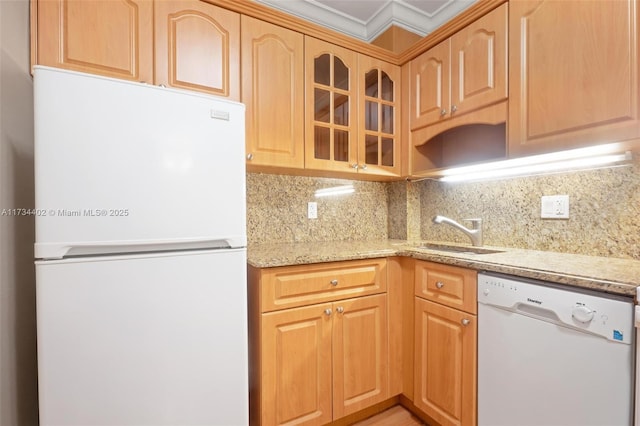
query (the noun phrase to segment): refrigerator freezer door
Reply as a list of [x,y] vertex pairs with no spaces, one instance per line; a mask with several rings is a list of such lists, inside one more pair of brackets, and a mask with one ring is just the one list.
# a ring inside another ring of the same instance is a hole
[[133,247],[132,251],[151,251],[164,244],[169,248],[215,246],[242,247],[246,245],[245,202],[244,105],[209,96],[45,67],[35,67],[34,76],[35,116],[36,258],[60,258],[66,255],[117,252],[122,247]]
[[231,426],[248,424],[248,377],[246,283],[246,253],[244,249],[162,254],[43,261],[36,263],[40,421],[42,425],[218,425]]

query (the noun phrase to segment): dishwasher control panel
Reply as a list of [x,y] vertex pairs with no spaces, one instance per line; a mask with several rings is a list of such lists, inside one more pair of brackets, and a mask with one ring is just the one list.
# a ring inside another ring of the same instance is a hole
[[533,317],[560,325],[601,336],[611,341],[632,344],[634,320],[633,300],[569,288],[560,288],[547,283],[525,280],[498,275],[479,273],[478,278],[478,303],[492,306],[515,313]]

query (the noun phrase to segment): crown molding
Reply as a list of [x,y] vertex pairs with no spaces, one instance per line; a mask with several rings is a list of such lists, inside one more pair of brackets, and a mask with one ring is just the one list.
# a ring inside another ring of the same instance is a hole
[[390,0],[383,6],[366,22],[352,17],[330,8],[313,0],[289,0],[285,1],[273,0],[255,0],[261,3],[278,10],[331,29],[369,43],[374,40],[393,24],[423,37],[449,20],[473,4],[476,0],[449,0],[433,13],[427,13],[401,0]]
[[367,33],[366,23],[362,21],[338,12],[320,3],[314,1],[288,0],[286,2],[275,0],[255,0],[258,2],[278,10],[282,12],[290,14],[300,19],[306,20],[363,41],[367,39],[366,31]]

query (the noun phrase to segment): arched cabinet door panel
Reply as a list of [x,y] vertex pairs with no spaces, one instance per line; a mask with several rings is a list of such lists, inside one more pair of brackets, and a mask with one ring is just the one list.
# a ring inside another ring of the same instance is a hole
[[240,97],[239,71],[240,15],[204,2],[194,1],[160,1],[155,3],[155,24],[156,84],[203,92],[239,101]]
[[451,120],[450,127],[456,127],[459,117],[496,104],[507,99],[507,36],[508,4],[505,3],[485,15],[411,61],[410,68],[410,124],[412,131]]
[[305,167],[312,169],[357,173],[357,149],[357,53],[310,37],[305,37],[306,100],[305,143]]
[[400,73],[400,67],[360,54],[358,58],[359,88],[358,131],[358,172],[373,175],[399,176],[401,172],[400,111],[401,78]]
[[153,4],[151,0],[51,0],[31,3],[36,10],[37,30],[35,55],[34,59],[37,64],[135,81],[153,82]]
[[246,141],[247,166],[274,166],[292,168],[304,168],[304,40],[302,34],[262,21],[242,15],[242,102],[247,106]]
[[411,115],[410,120],[412,129],[416,129],[449,117],[450,99],[450,40],[447,39],[438,45],[423,53],[411,62],[411,99]]

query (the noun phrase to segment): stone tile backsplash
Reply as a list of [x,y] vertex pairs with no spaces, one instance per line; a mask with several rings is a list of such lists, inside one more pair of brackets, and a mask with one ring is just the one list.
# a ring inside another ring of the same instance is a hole
[[[476,217],[483,218],[484,244],[488,245],[614,257],[640,259],[640,157],[636,154],[632,167],[596,170],[535,177],[524,177],[486,182],[449,184],[428,180],[410,183],[405,181],[385,183],[309,177],[247,173],[247,230],[250,243],[404,239],[424,239],[465,243],[469,240],[464,234],[446,225],[435,225],[430,221],[438,213],[460,222],[465,218]],[[540,219],[541,195],[569,195],[570,219]],[[352,183],[356,190],[355,194],[326,198],[314,198],[315,189]],[[318,202],[318,219],[307,219],[307,204],[310,200]]]
[[[640,259],[640,158],[635,155],[632,167],[594,170],[542,176],[513,178],[499,181],[458,184],[448,184],[432,181],[422,181],[420,188],[420,209],[422,218],[421,239],[452,241],[464,243],[470,241],[464,234],[447,225],[434,225],[430,219],[439,214],[460,222],[463,218],[479,217],[483,219],[484,244],[490,245],[591,255]],[[569,219],[540,219],[541,199],[542,195],[569,195]]]
[[[388,206],[386,184],[381,182],[369,182],[324,178],[247,173],[247,232],[249,243],[308,242],[320,241],[379,240],[388,238]],[[316,189],[353,184],[356,193],[341,196],[317,198],[313,195]],[[318,219],[307,219],[307,204],[310,200],[317,202]]]

